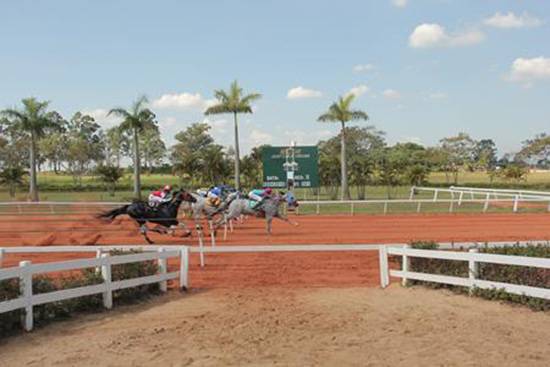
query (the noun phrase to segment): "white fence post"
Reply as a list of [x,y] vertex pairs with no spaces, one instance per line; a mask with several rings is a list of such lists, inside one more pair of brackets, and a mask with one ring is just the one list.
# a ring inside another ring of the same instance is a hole
[[421,206],[422,202],[420,201],[418,201],[417,206],[417,213],[420,213],[421,211]]
[[[158,263],[159,273],[163,275],[167,275],[167,259],[165,258],[160,258],[159,256]],[[168,281],[164,280],[160,282],[159,283],[159,288],[161,292],[166,292],[167,290],[167,282]],[[159,255],[163,255],[161,254],[166,251],[165,250],[164,248],[159,248],[158,251]]]
[[463,197],[464,192],[461,191],[459,195],[458,206],[461,206],[462,205]]
[[352,201],[350,206],[351,214],[353,217],[354,213],[354,204]]
[[514,199],[514,201],[513,212],[516,213],[518,211],[519,199],[517,195],[516,195]]
[[[316,207],[316,214],[319,215],[320,213],[320,204],[318,199]],[[550,202],[549,204],[549,209],[550,207]],[[550,209],[549,210],[550,212]]]
[[5,250],[2,248],[0,248],[0,268],[2,268],[3,264],[3,259],[5,255]]
[[[103,251],[102,249],[98,249],[97,251],[96,249],[96,258],[99,259],[102,257]],[[99,266],[95,268],[97,269],[95,270],[98,275],[101,271],[101,267]]]
[[203,234],[202,230],[198,230],[199,248],[200,253],[199,254],[200,262],[200,266],[203,267],[204,267],[205,264],[204,259],[204,250],[203,252],[204,247],[204,243]]
[[[405,253],[402,257],[402,270],[404,273],[408,272],[410,267],[410,257],[406,255],[406,250],[410,248],[410,245],[406,244],[408,245],[403,246]],[[402,280],[402,286],[407,288],[408,284],[408,280],[406,276],[406,274],[405,273],[403,277]]]
[[[470,259],[468,263],[469,273],[470,284],[469,293],[471,295],[473,294],[474,286],[475,279],[477,278],[479,270],[479,263],[474,260],[475,259]],[[469,253],[474,254],[479,252],[479,250],[474,248],[469,250]]]
[[437,188],[436,190],[435,188],[434,193],[433,201],[436,202],[438,197],[439,190]]
[[112,278],[111,271],[110,254],[102,254],[101,257],[105,263],[101,267],[101,273],[104,281],[105,289],[103,296],[103,304],[106,309],[111,309],[113,305],[112,290],[111,286]]
[[486,199],[484,205],[483,212],[487,212],[487,211],[489,207],[490,193],[487,193],[486,195]]
[[410,193],[409,200],[412,201],[414,197],[415,191],[415,186],[412,186],[410,190]]
[[183,290],[187,290],[189,285],[188,284],[189,278],[188,280],[189,262],[189,247],[186,246],[181,248],[180,255],[180,289]]
[[216,240],[214,230],[214,226],[212,221],[209,221],[209,229],[211,240],[211,246],[214,247],[216,246]]
[[21,321],[25,331],[31,331],[33,328],[33,314],[32,297],[33,293],[32,276],[32,272],[30,271],[31,261],[21,261],[19,264],[21,270],[21,274],[19,280],[20,292],[24,300],[25,306],[25,311]]
[[384,214],[387,214],[388,210],[388,201],[385,201],[384,204]]
[[384,288],[388,286],[390,282],[389,279],[388,259],[388,255],[386,246],[382,245],[379,248],[379,257],[380,277],[381,287]]

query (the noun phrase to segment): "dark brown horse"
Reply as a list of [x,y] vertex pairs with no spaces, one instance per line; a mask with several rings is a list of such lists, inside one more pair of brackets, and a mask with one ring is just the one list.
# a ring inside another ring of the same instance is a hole
[[[111,221],[118,216],[126,214],[136,221],[140,225],[140,230],[147,242],[152,244],[153,242],[147,235],[148,228],[145,223],[150,222],[158,225],[152,231],[165,234],[171,231],[173,235],[176,229],[180,226],[186,229],[184,224],[179,222],[177,218],[179,207],[183,201],[193,203],[197,201],[190,193],[182,189],[182,190],[175,192],[171,201],[161,204],[155,208],[150,207],[147,203],[137,200],[127,205],[99,214],[98,218],[105,218]],[[186,234],[187,236],[192,233],[187,229]]]

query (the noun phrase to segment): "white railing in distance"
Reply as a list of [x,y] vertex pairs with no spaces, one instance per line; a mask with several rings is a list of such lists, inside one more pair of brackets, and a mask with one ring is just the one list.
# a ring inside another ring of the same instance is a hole
[[[470,249],[469,252],[460,252],[433,250],[413,249],[405,246],[400,248],[390,247],[384,250],[380,249],[381,267],[380,271],[381,277],[381,286],[384,288],[388,286],[390,276],[402,278],[405,284],[407,280],[416,280],[468,287],[472,290],[475,288],[500,290],[501,289],[508,293],[546,299],[550,301],[550,288],[543,288],[484,280],[478,278],[479,263],[487,263],[533,267],[546,269],[550,269],[550,258],[542,258],[479,253],[477,249]],[[416,272],[410,271],[407,260],[411,257],[416,257],[460,261],[464,261],[468,262],[469,274],[468,278]],[[403,265],[401,270],[395,270],[389,269],[388,262],[388,256],[395,255],[404,257]]]

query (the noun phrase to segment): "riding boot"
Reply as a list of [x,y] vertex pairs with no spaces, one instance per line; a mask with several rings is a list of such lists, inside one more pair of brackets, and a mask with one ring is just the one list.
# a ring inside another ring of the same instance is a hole
[[263,199],[259,201],[252,207],[252,210],[256,210],[260,208],[263,204],[264,203],[264,199]]

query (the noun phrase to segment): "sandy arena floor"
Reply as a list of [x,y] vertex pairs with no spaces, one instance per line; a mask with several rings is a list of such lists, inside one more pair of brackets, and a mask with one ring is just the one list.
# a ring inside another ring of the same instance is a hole
[[16,337],[0,343],[0,366],[7,366],[265,366],[269,365],[300,366],[550,366],[550,315],[526,309],[444,292],[420,288],[404,289],[397,285],[385,290],[373,288],[286,288],[276,287],[209,290],[182,295],[175,292],[147,304],[119,308],[107,313],[83,316],[73,320],[54,324],[29,334]]

